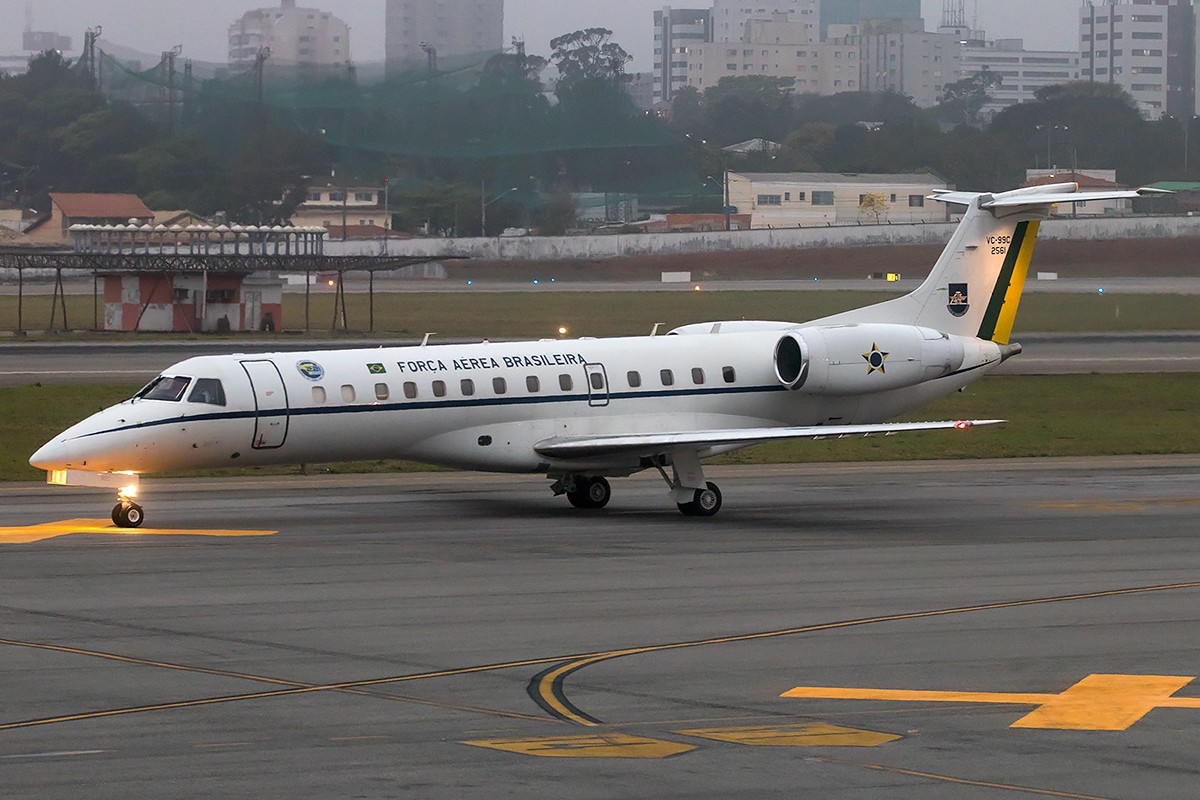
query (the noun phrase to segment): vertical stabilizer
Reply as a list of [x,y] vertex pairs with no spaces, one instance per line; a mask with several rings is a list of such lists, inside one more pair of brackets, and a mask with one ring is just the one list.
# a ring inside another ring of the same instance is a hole
[[[1009,343],[1041,221],[1048,218],[1054,205],[1080,200],[1074,183],[1021,189],[996,195],[950,192],[936,194],[933,199],[967,206],[964,216],[923,284],[907,296],[815,321],[820,324],[888,323],[918,325],[957,335],[975,337],[1005,345]],[[1087,200],[1134,198],[1140,196],[1136,190],[1085,194]]]

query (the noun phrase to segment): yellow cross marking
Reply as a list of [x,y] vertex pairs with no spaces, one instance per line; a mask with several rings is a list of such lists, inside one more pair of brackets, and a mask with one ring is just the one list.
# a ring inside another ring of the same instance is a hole
[[624,758],[659,759],[695,750],[694,746],[668,741],[616,733],[604,734],[593,734],[507,739],[464,740],[463,744],[526,755],[548,757]]
[[238,537],[269,536],[278,532],[271,530],[241,530],[122,528],[117,527],[108,520],[100,519],[73,519],[30,526],[16,527],[0,527],[0,544],[24,544],[72,534],[92,534],[152,536],[175,535],[217,537]]
[[1192,681],[1194,677],[1140,675],[1092,674],[1059,694],[852,689],[831,687],[796,687],[780,696],[794,698],[991,704],[1034,705],[1036,709],[1013,723],[1010,728],[1122,731],[1130,727],[1155,708],[1177,708],[1200,709],[1200,697],[1174,697],[1174,693]]
[[751,726],[682,730],[675,732],[682,735],[753,746],[824,747],[828,746],[849,747],[872,747],[900,739],[899,735],[843,727],[820,723],[805,723],[765,726]]

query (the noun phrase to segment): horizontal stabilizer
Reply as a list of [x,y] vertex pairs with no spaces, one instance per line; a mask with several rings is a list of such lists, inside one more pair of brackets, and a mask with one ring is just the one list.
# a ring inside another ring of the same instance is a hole
[[855,436],[889,435],[907,432],[946,429],[960,429],[1001,423],[1005,420],[952,421],[771,428],[753,428],[660,433],[648,433],[568,437],[557,437],[535,444],[535,452],[545,457],[564,460],[585,459],[619,454],[642,456],[652,456],[680,448],[726,447],[789,439],[819,439]]
[[978,202],[978,207],[987,210],[1001,208],[1038,207],[1064,203],[1089,202],[1099,200],[1132,199],[1153,195],[1170,193],[1164,190],[1146,188],[1131,190],[1093,191],[1080,191],[1077,183],[1067,183],[1021,189],[995,194],[949,191],[935,191],[930,199],[944,203],[970,206]]

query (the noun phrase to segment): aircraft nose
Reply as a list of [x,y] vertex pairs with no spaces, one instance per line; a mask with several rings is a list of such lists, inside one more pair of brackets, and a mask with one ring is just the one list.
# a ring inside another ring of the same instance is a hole
[[29,462],[33,467],[47,471],[66,468],[66,447],[60,441],[52,440],[43,446],[30,457]]

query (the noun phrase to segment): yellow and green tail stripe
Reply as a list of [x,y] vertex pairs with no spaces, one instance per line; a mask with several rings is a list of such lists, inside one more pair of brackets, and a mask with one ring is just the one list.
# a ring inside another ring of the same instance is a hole
[[1032,256],[1035,242],[1040,223],[1036,220],[1017,223],[1011,243],[978,332],[978,338],[992,341],[1006,346],[1010,339]]

